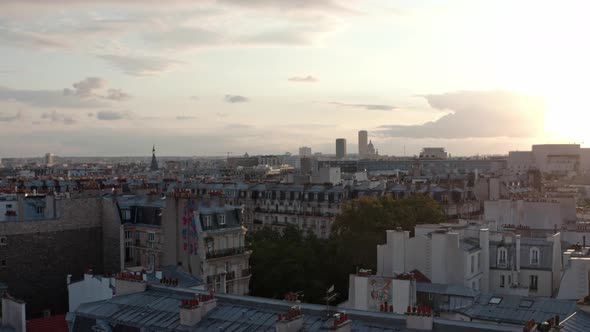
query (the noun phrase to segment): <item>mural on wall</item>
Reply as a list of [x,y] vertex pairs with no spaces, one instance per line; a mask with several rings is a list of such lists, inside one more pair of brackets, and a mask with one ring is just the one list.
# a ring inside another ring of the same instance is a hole
[[182,220],[183,222],[182,234],[183,244],[184,250],[191,255],[197,255],[198,253],[197,221],[195,217],[195,213],[197,210],[194,199],[187,199],[184,208]]
[[392,304],[392,280],[390,279],[378,277],[369,278],[368,288],[369,294],[368,309],[379,311],[380,305],[385,303]]

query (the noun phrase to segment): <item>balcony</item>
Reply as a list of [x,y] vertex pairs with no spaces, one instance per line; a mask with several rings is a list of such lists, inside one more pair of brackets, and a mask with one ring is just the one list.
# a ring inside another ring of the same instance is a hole
[[232,248],[217,250],[210,251],[206,252],[206,259],[213,259],[238,255],[246,253],[247,251],[245,247],[238,247],[236,248]]

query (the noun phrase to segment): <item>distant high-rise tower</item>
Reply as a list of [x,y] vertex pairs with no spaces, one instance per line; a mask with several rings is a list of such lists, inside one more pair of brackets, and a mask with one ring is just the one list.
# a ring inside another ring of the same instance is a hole
[[151,171],[157,171],[158,169],[158,163],[155,154],[155,144],[153,147],[152,154],[152,158],[150,168]]
[[299,156],[302,157],[310,157],[312,154],[312,149],[309,147],[304,146],[299,148]]
[[48,166],[53,166],[55,162],[55,155],[52,153],[46,153],[45,156],[45,165]]
[[359,158],[366,158],[368,153],[368,133],[366,130],[362,130],[358,132],[358,148]]
[[346,150],[346,139],[342,138],[338,138],[337,140],[336,138],[336,158],[341,159],[345,157],[347,153]]

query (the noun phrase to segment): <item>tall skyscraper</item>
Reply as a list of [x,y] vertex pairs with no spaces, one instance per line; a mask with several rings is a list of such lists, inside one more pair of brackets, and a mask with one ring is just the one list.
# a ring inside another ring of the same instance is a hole
[[362,130],[358,132],[358,148],[359,158],[365,158],[367,157],[368,147],[368,133],[366,130]]
[[341,159],[345,157],[347,152],[346,151],[346,139],[342,138],[338,138],[337,140],[336,138],[336,157],[339,159]]

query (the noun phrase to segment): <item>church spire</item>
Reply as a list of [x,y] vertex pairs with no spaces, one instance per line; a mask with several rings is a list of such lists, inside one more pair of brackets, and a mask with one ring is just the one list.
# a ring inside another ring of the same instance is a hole
[[158,163],[155,154],[155,145],[153,145],[152,154],[152,158],[150,167],[150,171],[157,171],[158,169]]

